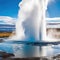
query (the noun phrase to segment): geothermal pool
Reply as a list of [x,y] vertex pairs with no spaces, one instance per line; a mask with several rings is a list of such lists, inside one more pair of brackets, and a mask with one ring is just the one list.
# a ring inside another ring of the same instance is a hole
[[[8,53],[12,53],[17,57],[23,58],[23,57],[27,58],[25,57],[34,57],[35,54],[35,57],[46,56],[54,56],[58,54],[60,54],[60,45],[52,45],[42,46],[40,49],[40,46],[35,46],[22,44],[17,44],[19,43],[15,44],[11,44],[5,43],[0,43],[0,51],[2,51]],[[40,52],[35,52],[38,51]],[[2,47],[3,47],[3,48],[2,49]],[[50,53],[49,54],[49,52],[50,52]]]

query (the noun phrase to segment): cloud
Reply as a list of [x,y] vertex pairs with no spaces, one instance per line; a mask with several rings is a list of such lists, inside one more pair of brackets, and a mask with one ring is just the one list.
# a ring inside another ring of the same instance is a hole
[[54,2],[56,1],[54,0],[49,0],[49,4],[53,3]]
[[46,18],[46,20],[60,20],[60,17],[55,17],[53,18]]
[[7,24],[15,24],[16,20],[16,18],[14,18],[7,16],[0,16],[0,24],[4,23]]

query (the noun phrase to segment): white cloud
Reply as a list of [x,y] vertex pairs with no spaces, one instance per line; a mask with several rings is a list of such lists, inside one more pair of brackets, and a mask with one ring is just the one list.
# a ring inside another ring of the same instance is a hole
[[60,20],[60,17],[55,17],[53,18],[46,18],[46,20]]
[[49,4],[53,3],[54,2],[56,1],[54,0],[49,0]]
[[7,24],[15,24],[16,20],[16,18],[14,18],[7,16],[0,16],[0,24],[4,23]]

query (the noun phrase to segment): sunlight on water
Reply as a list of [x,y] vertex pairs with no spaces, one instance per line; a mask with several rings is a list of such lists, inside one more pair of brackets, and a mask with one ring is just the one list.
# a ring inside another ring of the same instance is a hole
[[47,56],[49,57],[52,56],[50,57],[60,54],[60,45],[49,45],[47,46],[43,46],[42,49],[42,56]]

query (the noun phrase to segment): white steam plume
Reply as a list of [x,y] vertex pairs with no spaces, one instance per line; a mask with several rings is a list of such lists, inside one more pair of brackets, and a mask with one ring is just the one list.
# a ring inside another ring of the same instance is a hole
[[[26,31],[26,29],[29,29],[27,30],[27,35],[28,37],[30,36],[33,35],[33,36],[36,40],[39,40],[40,39],[40,27],[41,27],[41,23],[43,22],[41,21],[43,19],[43,21],[45,24],[44,19],[45,19],[45,13],[47,8],[48,2],[49,0],[42,0],[40,1],[40,0],[22,0],[22,2],[19,4],[19,7],[21,7],[21,9],[19,10],[19,13],[18,13],[18,20],[16,24],[16,35],[17,35],[18,39],[22,38],[26,36],[26,34],[24,33]],[[24,21],[24,24],[23,24]],[[24,26],[23,26],[24,25]]]
[[50,0],[42,0],[42,11],[43,9],[42,14],[42,40],[45,40],[46,38],[46,12],[48,4],[49,2],[50,4]]
[[[19,12],[18,12],[18,19],[17,19],[18,21],[16,22],[16,37],[13,37],[13,40],[15,38],[15,39],[19,39],[20,40],[20,39],[23,39],[24,37],[28,36],[29,38],[31,35],[34,36],[35,39],[39,39],[39,34],[41,34],[39,33],[40,32],[41,16],[42,16],[42,11],[41,8],[42,8],[42,6],[40,6],[41,3],[40,0],[22,0],[22,2],[21,3],[19,3],[19,7],[22,7],[19,9]],[[28,32],[25,34],[26,31]],[[26,30],[27,29],[27,30]]]
[[19,4],[20,10],[19,8],[18,16],[17,20],[18,20],[16,23],[16,34],[13,38],[12,36],[12,40],[20,40],[28,37],[29,38],[34,37],[34,39],[39,40],[40,40],[40,36],[41,24],[43,24],[43,27],[42,25],[44,32],[43,32],[45,35],[46,25],[46,19],[45,21],[46,17],[45,11],[46,13],[48,2],[51,0],[22,0]]

